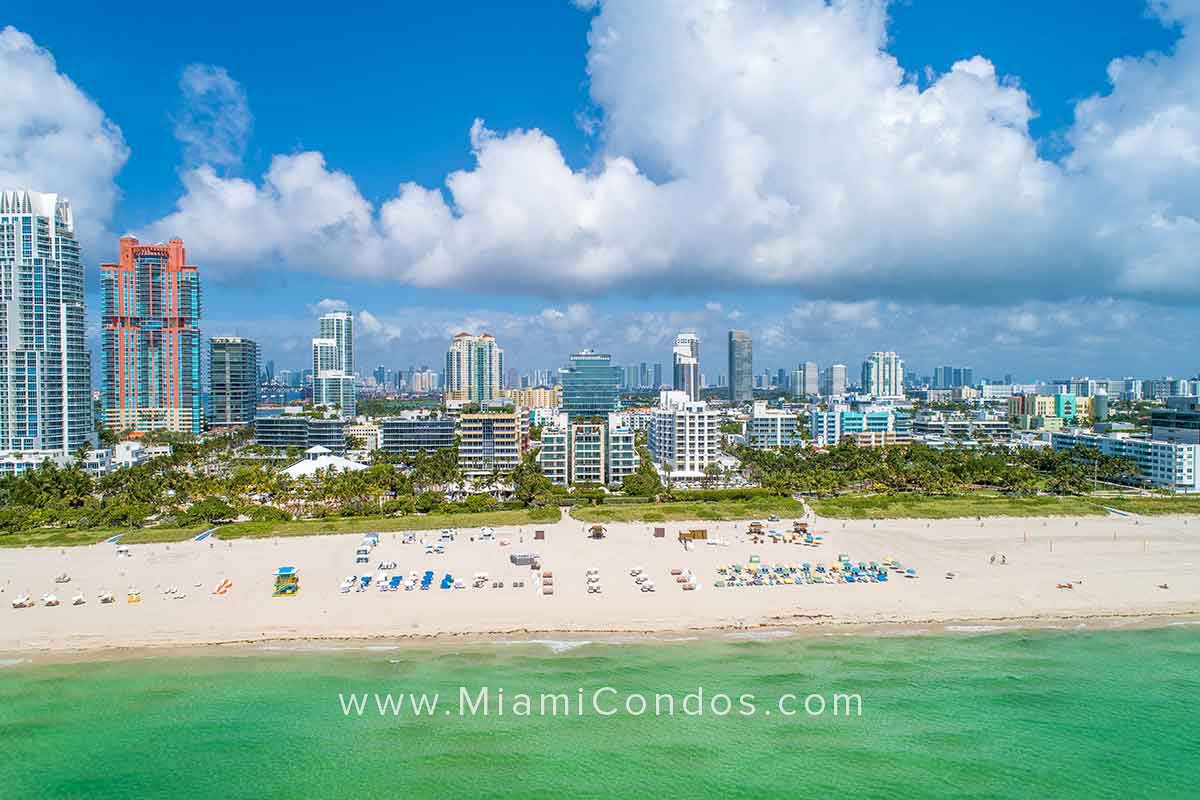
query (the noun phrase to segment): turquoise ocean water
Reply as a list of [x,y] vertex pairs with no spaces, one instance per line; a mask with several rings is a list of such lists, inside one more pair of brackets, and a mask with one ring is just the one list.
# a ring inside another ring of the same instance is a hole
[[[540,644],[491,644],[306,652],[249,652],[0,668],[0,796],[16,798],[115,798],[596,796],[1108,798],[1200,796],[1200,628],[1178,627],[1117,632],[1020,631],[977,635],[805,637],[590,644],[563,649]],[[338,694],[439,692],[439,704],[432,716],[382,716],[372,701],[363,716],[344,716]],[[599,715],[590,707],[591,692],[604,687],[599,710],[617,709],[630,694],[675,696],[676,716]],[[560,693],[575,702],[584,688],[584,714],[516,716],[511,702],[521,694]],[[840,692],[862,696],[862,716],[804,715],[801,698]],[[485,685],[491,691],[492,715],[460,715],[459,693],[464,685],[475,699]],[[681,701],[702,686],[706,694],[704,715],[683,715]],[[726,716],[713,715],[710,697],[717,692],[732,695],[735,710]],[[792,693],[799,699],[797,717],[782,715],[778,699]],[[741,715],[740,694],[754,694],[754,716]],[[496,715],[500,688],[510,706]]]

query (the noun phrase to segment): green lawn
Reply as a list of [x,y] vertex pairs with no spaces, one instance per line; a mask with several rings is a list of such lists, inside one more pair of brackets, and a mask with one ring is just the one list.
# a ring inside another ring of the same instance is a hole
[[680,502],[607,505],[575,507],[569,512],[573,518],[586,522],[635,522],[710,521],[752,519],[763,519],[771,514],[795,518],[803,515],[804,507],[800,502],[787,497],[760,497],[748,501]]
[[182,541],[193,537],[212,526],[202,526],[193,528],[151,528],[127,530],[73,529],[42,529],[9,534],[0,534],[0,546],[7,547],[42,546],[59,547],[96,544],[118,533],[123,534],[122,544]]
[[1083,497],[1053,497],[1049,496],[1017,497],[983,494],[955,496],[932,496],[912,494],[866,496],[848,495],[811,502],[816,513],[825,517],[845,519],[897,519],[901,518],[936,519],[1008,516],[1013,517],[1087,516],[1102,515],[1106,513],[1098,502]]
[[[492,527],[554,523],[562,519],[558,507],[476,513],[434,514],[399,517],[358,517],[308,521],[280,522],[249,522],[218,526],[217,535],[221,539],[252,538],[369,532],[388,532],[488,526]],[[66,546],[95,544],[117,533],[123,533],[122,544],[170,542],[186,540],[206,530],[211,526],[202,526],[194,528],[148,528],[125,531],[72,530],[42,530],[0,535],[0,546],[11,547],[32,546]]]
[[1200,497],[1131,497],[1127,498],[1107,498],[1098,500],[1102,505],[1130,513],[1141,515],[1200,514]]

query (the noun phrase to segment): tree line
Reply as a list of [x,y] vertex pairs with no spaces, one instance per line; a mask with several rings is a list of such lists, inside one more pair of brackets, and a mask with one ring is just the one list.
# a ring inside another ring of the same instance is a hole
[[1124,482],[1137,473],[1136,465],[1128,459],[1107,456],[1094,449],[1079,447],[1068,450],[1022,448],[1014,450],[999,445],[983,445],[979,447],[936,449],[917,443],[875,448],[861,448],[848,442],[821,450],[813,448],[784,448],[780,450],[762,450],[739,446],[735,451],[750,479],[780,495],[800,493],[824,496],[847,492],[914,492],[948,495],[985,487],[1014,495],[1030,495],[1042,492],[1061,495],[1084,494],[1098,481]]

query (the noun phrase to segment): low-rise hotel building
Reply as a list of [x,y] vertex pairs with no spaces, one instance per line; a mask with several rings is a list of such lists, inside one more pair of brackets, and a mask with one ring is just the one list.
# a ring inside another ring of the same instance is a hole
[[753,405],[753,411],[746,423],[746,444],[752,448],[765,449],[778,449],[784,447],[798,447],[804,444],[799,421],[799,417],[795,414],[779,409],[770,409],[765,401],[756,401]]
[[1137,479],[1143,484],[1175,492],[1186,493],[1200,492],[1200,474],[1197,470],[1197,463],[1200,456],[1200,444],[1187,444],[1117,435],[1101,435],[1070,431],[1051,434],[1051,443],[1055,450],[1068,450],[1077,446],[1092,448],[1107,456],[1128,458],[1136,464],[1138,470]]

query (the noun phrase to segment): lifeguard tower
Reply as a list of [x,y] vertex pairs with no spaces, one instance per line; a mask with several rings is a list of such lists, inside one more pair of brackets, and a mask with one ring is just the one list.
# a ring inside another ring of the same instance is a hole
[[298,572],[294,566],[282,566],[276,569],[273,596],[293,596],[299,591],[299,581]]

